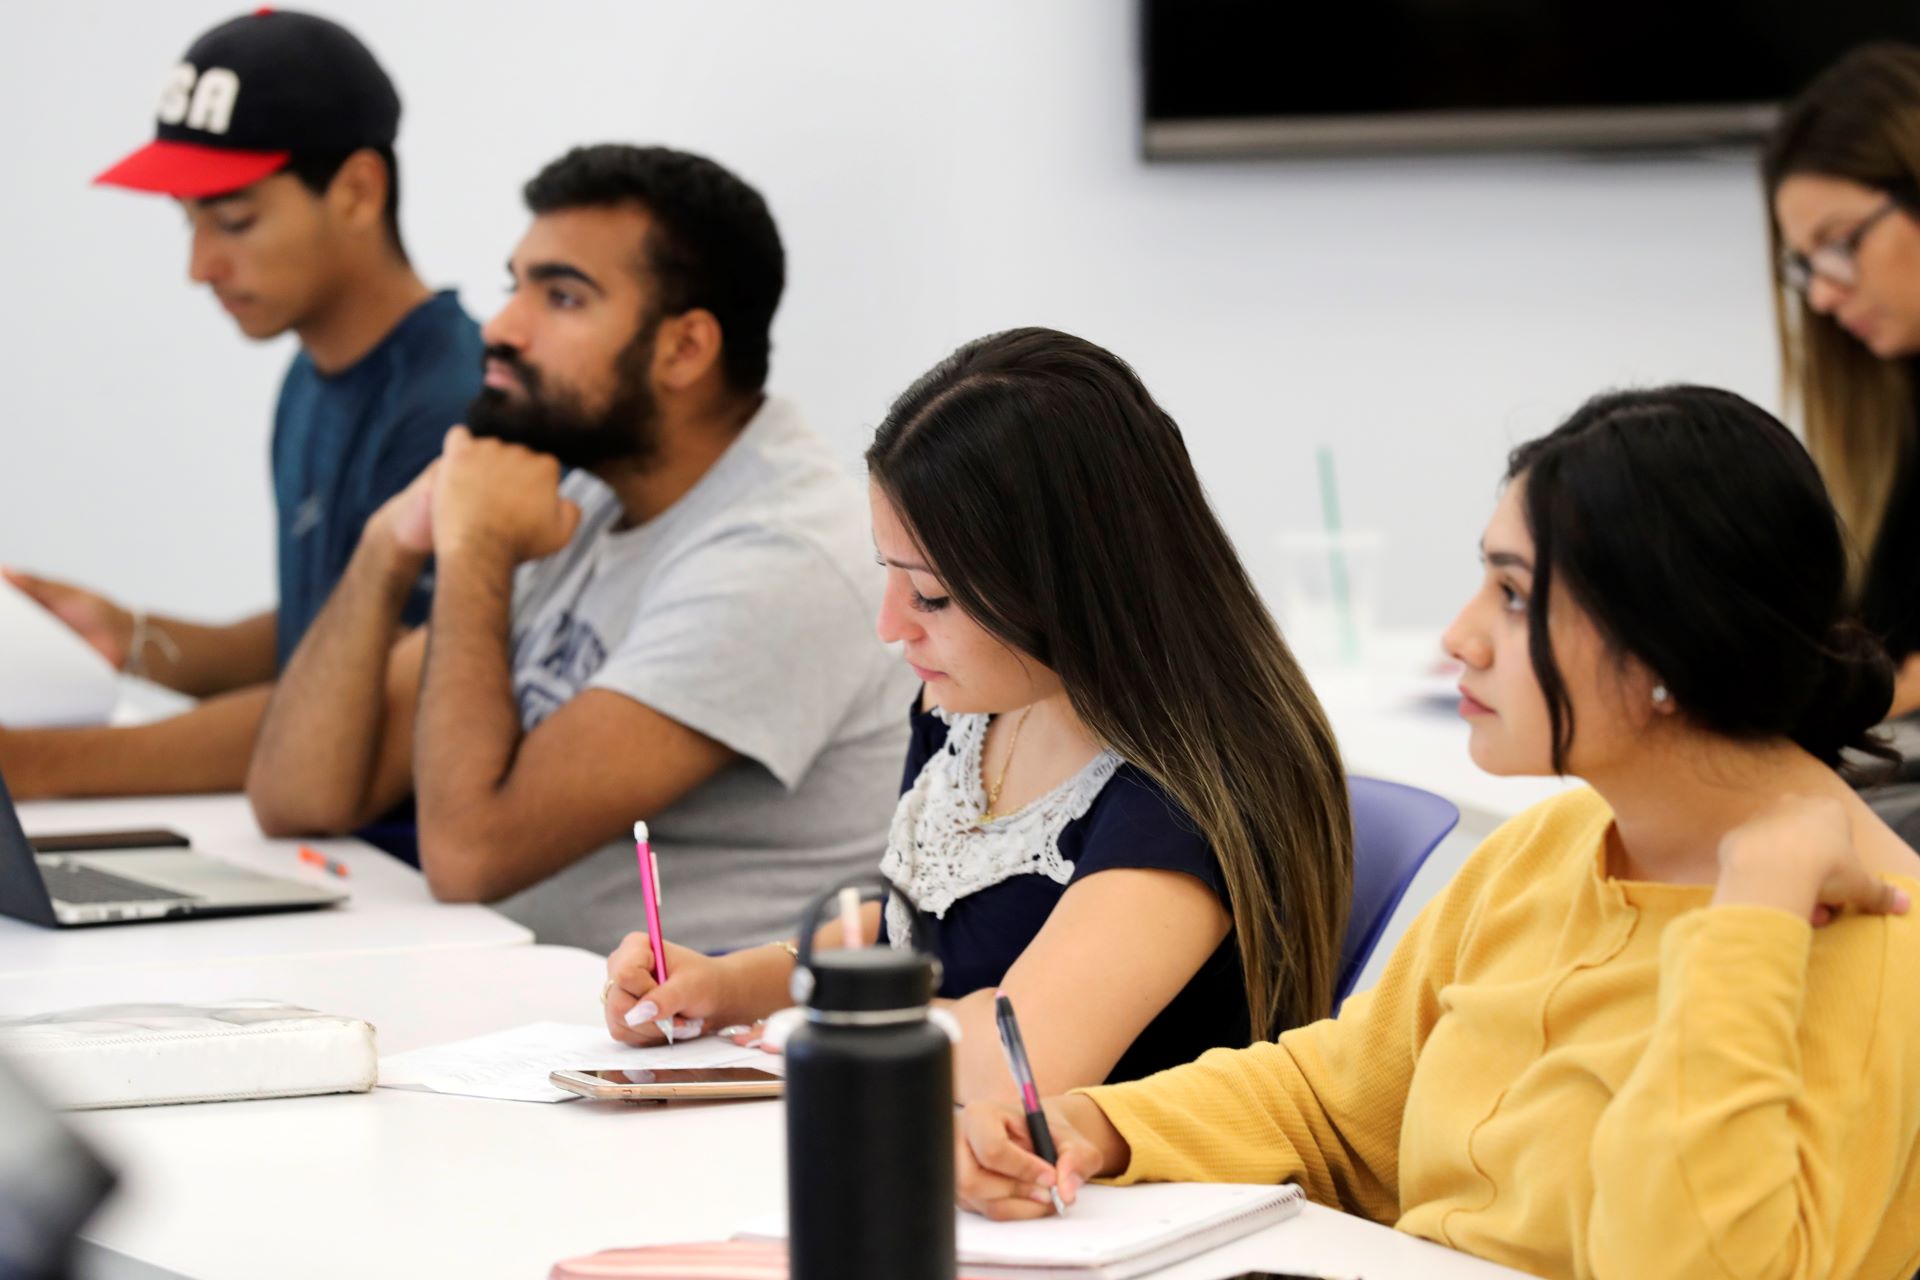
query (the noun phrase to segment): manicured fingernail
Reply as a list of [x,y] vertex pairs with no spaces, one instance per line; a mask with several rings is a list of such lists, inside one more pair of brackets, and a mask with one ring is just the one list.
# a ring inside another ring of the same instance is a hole
[[658,1016],[657,1005],[650,1000],[643,1000],[630,1009],[623,1019],[627,1026],[636,1027],[656,1020]]
[[717,1037],[732,1039],[746,1034],[751,1030],[750,1026],[743,1024],[734,1024],[722,1028],[715,1033]]
[[700,1037],[704,1029],[704,1019],[676,1019],[677,1037],[681,1039],[691,1039]]
[[1064,1191],[1069,1198],[1075,1197],[1084,1184],[1084,1179],[1078,1174],[1070,1173],[1066,1179]]
[[1044,1188],[1036,1188],[1028,1193],[1028,1198],[1036,1203],[1046,1206],[1051,1206],[1052,1198],[1049,1192]]

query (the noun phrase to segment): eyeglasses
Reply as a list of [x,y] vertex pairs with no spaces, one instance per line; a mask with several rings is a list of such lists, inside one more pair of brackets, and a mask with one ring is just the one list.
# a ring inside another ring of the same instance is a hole
[[1817,277],[1844,288],[1852,288],[1860,282],[1856,255],[1860,245],[1872,228],[1900,207],[1900,202],[1890,197],[1854,227],[1845,237],[1817,246],[1808,255],[1788,250],[1781,255],[1780,275],[1787,288],[1804,297]]

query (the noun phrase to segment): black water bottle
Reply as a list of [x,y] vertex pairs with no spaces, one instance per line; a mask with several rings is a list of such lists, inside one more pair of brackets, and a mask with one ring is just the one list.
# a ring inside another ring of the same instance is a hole
[[803,918],[792,992],[806,1019],[786,1040],[786,1124],[791,1280],[955,1280],[953,1140],[954,1136],[951,1041],[928,1016],[938,981],[938,961],[917,951],[880,947],[814,952],[810,943],[823,911],[843,887],[862,888],[885,901],[888,883],[876,875],[855,877],[816,899]]

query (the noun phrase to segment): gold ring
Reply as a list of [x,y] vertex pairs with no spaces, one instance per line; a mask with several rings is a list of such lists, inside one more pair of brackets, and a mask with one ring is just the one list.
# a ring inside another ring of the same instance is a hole
[[609,979],[605,984],[600,995],[600,1003],[605,1006],[615,983],[614,979]]

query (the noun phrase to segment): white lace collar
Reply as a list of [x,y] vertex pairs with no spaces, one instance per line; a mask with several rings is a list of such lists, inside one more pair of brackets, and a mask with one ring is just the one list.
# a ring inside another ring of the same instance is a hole
[[[1083,816],[1122,761],[1118,755],[1104,749],[1075,775],[1032,804],[1013,813],[983,822],[987,800],[980,770],[989,715],[980,714],[951,715],[937,709],[933,713],[949,726],[945,745],[928,759],[897,806],[881,871],[909,900],[934,918],[942,918],[954,902],[1021,874],[1040,873],[1064,886],[1075,868],[1059,854],[1058,839],[1065,825]],[[896,897],[887,906],[888,937],[896,948],[911,945],[911,915]]]

